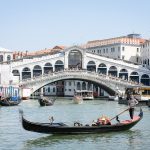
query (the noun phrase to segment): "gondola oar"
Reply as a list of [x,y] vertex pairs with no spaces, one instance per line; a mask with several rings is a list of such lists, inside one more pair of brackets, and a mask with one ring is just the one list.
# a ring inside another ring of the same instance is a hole
[[121,112],[117,115],[114,117],[110,119],[110,121],[114,119],[126,111],[130,109],[129,108],[125,109],[125,110]]

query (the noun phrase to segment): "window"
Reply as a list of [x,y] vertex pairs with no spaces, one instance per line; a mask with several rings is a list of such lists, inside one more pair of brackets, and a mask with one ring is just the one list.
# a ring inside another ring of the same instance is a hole
[[53,92],[55,92],[55,88],[53,88]]
[[105,53],[105,49],[103,49],[103,53]]
[[50,87],[48,87],[48,93],[50,93]]
[[113,52],[115,52],[115,48],[113,46]]
[[137,48],[137,52],[139,52],[139,48]]
[[125,56],[122,56],[123,61],[125,58]]
[[139,59],[137,56],[137,61],[138,63]]
[[11,56],[9,54],[7,57],[7,61],[10,61],[11,60]]
[[106,53],[108,53],[108,47],[106,50]]
[[126,50],[125,49],[125,47],[122,47],[122,51]]
[[71,91],[71,89],[68,90]]
[[0,62],[3,62],[3,55],[0,55]]
[[69,86],[71,86],[71,82],[69,82]]
[[118,47],[118,52],[120,52],[120,47]]

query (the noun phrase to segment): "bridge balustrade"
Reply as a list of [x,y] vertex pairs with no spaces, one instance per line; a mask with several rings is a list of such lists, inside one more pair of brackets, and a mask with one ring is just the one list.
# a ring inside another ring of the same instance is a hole
[[[124,84],[126,83],[127,85],[127,83],[132,85],[133,84],[139,85],[139,83],[137,83],[129,81],[119,78],[115,76],[108,75],[102,74],[100,74],[94,71],[92,71],[94,72],[85,70],[73,69],[66,69],[56,72],[51,72],[47,74],[45,74],[35,77],[28,79],[24,79],[20,81],[20,84],[27,84],[31,82],[45,79],[48,77],[57,77],[57,75],[59,79],[60,78],[64,77],[65,73],[67,76],[71,76],[71,73],[73,73],[73,75],[79,75],[79,72],[81,76],[82,76],[86,75],[87,77],[87,74],[93,78],[93,76],[103,79],[107,80],[111,82],[115,82],[114,81]],[[61,75],[63,76],[60,76]]]

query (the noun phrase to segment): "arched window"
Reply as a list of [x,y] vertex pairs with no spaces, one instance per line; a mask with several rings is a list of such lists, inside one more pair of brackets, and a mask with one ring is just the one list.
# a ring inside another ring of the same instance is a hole
[[94,61],[89,61],[87,65],[87,70],[90,71],[95,71],[96,73],[96,65]]
[[82,53],[78,50],[73,50],[69,52],[68,59],[68,68],[77,68],[81,69],[82,67]]
[[55,71],[60,71],[64,69],[64,65],[62,61],[61,60],[57,60],[55,64]]

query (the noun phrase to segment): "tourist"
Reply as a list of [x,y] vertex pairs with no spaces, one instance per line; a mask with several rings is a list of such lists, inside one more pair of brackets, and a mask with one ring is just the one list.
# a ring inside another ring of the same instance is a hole
[[130,99],[129,97],[128,102],[129,110],[130,118],[133,119],[134,113],[134,108],[138,103],[138,102],[134,97],[133,95],[130,95]]
[[97,125],[111,125],[110,119],[106,116],[103,116],[97,119]]

